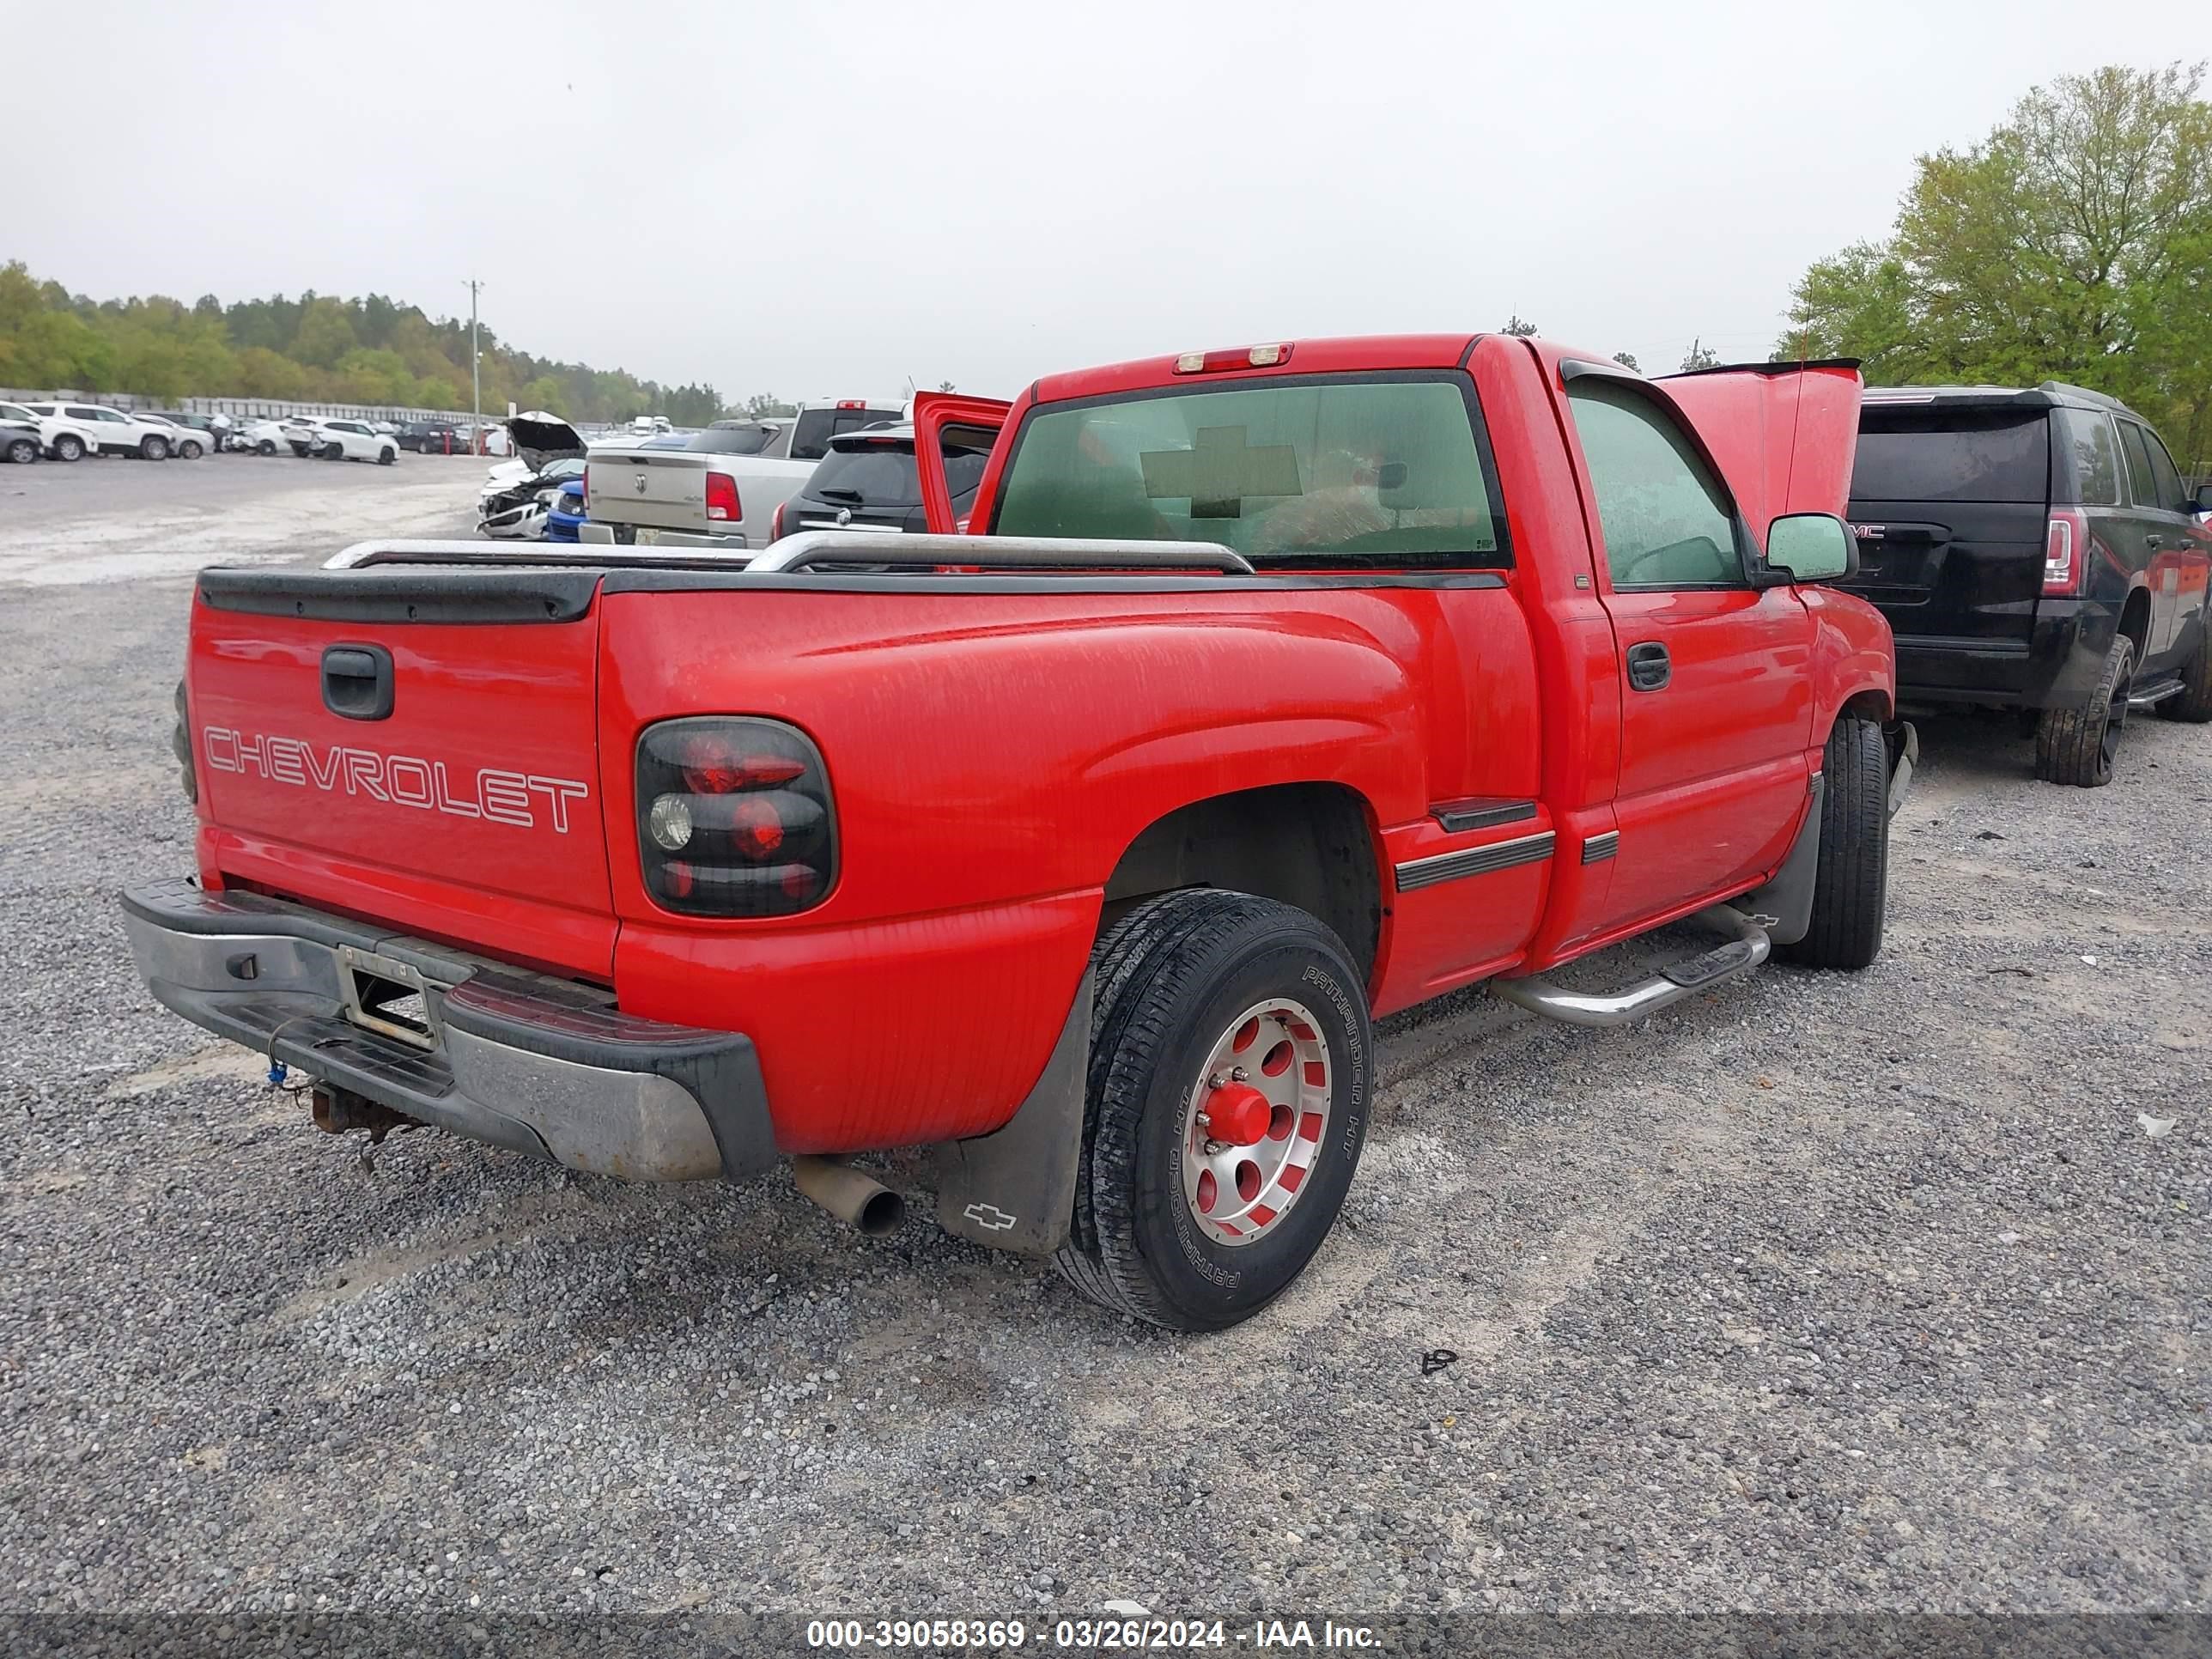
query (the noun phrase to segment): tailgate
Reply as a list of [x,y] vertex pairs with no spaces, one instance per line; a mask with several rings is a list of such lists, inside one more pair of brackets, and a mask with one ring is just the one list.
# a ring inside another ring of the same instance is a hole
[[203,865],[281,894],[492,954],[604,979],[611,975],[614,933],[596,748],[596,670],[599,623],[596,570],[388,568],[339,571],[212,569],[201,573],[192,617],[186,688],[204,821]]
[[679,530],[703,534],[714,528],[728,531],[734,526],[710,525],[706,514],[705,475],[719,457],[710,453],[676,450],[597,451],[588,456],[586,471],[589,516],[597,522]]

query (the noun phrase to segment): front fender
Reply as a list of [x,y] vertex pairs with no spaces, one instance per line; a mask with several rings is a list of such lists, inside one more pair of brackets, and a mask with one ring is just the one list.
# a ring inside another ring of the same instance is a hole
[[1808,586],[1797,590],[1814,623],[1814,636],[1808,671],[1813,678],[1813,724],[1809,745],[1818,750],[1847,704],[1878,697],[1880,718],[1886,722],[1896,717],[1895,641],[1887,621],[1875,607],[1855,596],[1828,586]]

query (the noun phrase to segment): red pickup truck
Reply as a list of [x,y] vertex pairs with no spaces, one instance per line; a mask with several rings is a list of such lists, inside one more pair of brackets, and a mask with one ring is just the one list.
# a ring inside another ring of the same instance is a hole
[[[1783,954],[1819,967],[1863,967],[1881,939],[1888,815],[1911,774],[1911,731],[1893,722],[1892,638],[1877,612],[1827,584],[1851,568],[1844,507],[1861,385],[1848,363],[1654,381],[1542,340],[1457,335],[1292,343],[1136,362],[1040,380],[1011,408],[933,399],[915,416],[932,524],[951,524],[936,456],[1003,420],[965,536],[805,533],[740,568],[586,548],[566,564],[394,544],[325,570],[209,569],[198,580],[178,747],[199,817],[197,877],[132,888],[123,901],[138,964],[156,996],[184,1017],[309,1074],[325,1128],[428,1124],[583,1170],[646,1179],[752,1176],[787,1157],[809,1194],[870,1228],[899,1201],[843,1159],[877,1148],[933,1147],[939,1220],[981,1243],[1050,1256],[1099,1303],[1172,1328],[1218,1328],[1252,1315],[1287,1287],[1326,1237],[1352,1178],[1368,1125],[1375,1018],[1478,981],[1537,1012],[1598,1025],[1633,1018]],[[1619,939],[1691,917],[1721,941],[1611,995],[1565,990],[1543,976]]]

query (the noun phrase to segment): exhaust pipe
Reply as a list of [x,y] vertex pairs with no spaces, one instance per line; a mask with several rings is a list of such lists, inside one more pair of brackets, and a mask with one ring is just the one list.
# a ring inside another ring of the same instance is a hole
[[896,1230],[903,1220],[904,1201],[900,1195],[844,1163],[820,1156],[801,1155],[793,1158],[793,1178],[800,1192],[837,1218],[867,1237],[882,1237]]

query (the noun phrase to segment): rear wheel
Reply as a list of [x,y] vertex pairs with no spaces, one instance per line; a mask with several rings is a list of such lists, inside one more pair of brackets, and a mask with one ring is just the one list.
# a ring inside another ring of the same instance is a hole
[[1854,970],[1869,966],[1879,954],[1885,920],[1888,826],[1888,750],[1878,722],[1847,716],[1837,721],[1824,750],[1820,838],[1810,928],[1802,941],[1777,947],[1776,955],[1805,966]]
[[85,446],[81,439],[71,434],[64,434],[57,437],[52,447],[55,459],[62,462],[73,463],[81,459],[85,453]]
[[394,464],[396,458],[396,451],[389,446],[380,448],[378,459],[379,465],[388,465]]
[[204,452],[198,440],[186,439],[179,442],[177,452],[181,458],[190,460],[199,459]]
[[2096,683],[2084,703],[2077,708],[2045,710],[2037,728],[2035,775],[2044,781],[2094,788],[2111,783],[2118,752],[2125,724],[2136,660],[2134,641],[2124,634],[2116,635]]
[[2206,617],[2201,629],[2197,648],[2183,666],[2180,675],[2183,691],[2155,705],[2156,711],[2163,717],[2190,723],[2212,722],[2212,617]]
[[1312,915],[1272,900],[1203,889],[1169,894],[1139,905],[1104,935],[1093,955],[1097,986],[1073,1230],[1056,1263],[1076,1288],[1106,1308],[1176,1330],[1221,1329],[1258,1313],[1291,1284],[1328,1236],[1355,1172],[1366,1128],[1372,1036],[1360,979],[1340,939]]
[[320,452],[323,459],[334,461],[344,459],[345,454],[343,442],[333,441],[325,446]]
[[276,452],[276,445],[273,441],[264,439],[255,446],[256,451],[260,456],[270,457],[274,456]]
[[153,461],[163,460],[168,458],[170,451],[167,441],[159,436],[150,435],[143,439],[140,446],[139,453],[143,459]]
[[27,465],[34,463],[40,459],[40,448],[36,441],[29,438],[19,438],[11,441],[7,447],[7,458],[11,464]]

